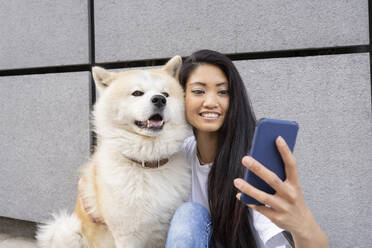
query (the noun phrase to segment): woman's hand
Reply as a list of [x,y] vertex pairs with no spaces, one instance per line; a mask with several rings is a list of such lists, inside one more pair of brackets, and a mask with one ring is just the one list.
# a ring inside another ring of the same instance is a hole
[[[305,203],[298,177],[297,164],[295,158],[286,143],[282,137],[276,138],[276,145],[285,165],[286,179],[284,182],[274,173],[251,157],[245,156],[242,160],[243,165],[263,180],[277,192],[273,195],[259,190],[242,179],[238,178],[233,181],[236,188],[259,201],[266,206],[248,205],[248,206],[266,216],[274,223],[278,226],[292,233],[296,247],[328,247],[328,239],[326,235],[320,228],[316,222],[310,210]],[[237,193],[237,198],[240,200],[241,193]]]

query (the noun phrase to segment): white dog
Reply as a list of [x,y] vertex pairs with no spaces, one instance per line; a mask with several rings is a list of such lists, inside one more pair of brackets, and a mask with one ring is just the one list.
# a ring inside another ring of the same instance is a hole
[[191,180],[189,168],[181,151],[182,142],[190,133],[190,129],[185,120],[184,107],[184,92],[177,79],[182,60],[180,56],[174,56],[162,69],[146,70],[134,70],[117,73],[113,73],[99,67],[93,67],[93,78],[101,96],[94,107],[94,125],[97,136],[97,147],[90,159],[80,170],[79,193],[75,210],[72,215],[64,214],[55,217],[53,221],[39,227],[37,237],[39,246],[43,248],[76,248],[80,247],[99,248],[116,248],[164,247],[170,220],[176,208],[187,199],[191,185]]

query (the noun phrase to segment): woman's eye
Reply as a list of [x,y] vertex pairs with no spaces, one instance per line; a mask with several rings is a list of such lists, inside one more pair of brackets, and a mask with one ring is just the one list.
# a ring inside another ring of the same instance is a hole
[[192,90],[191,92],[195,94],[202,94],[205,92],[202,90]]
[[225,95],[229,94],[229,91],[227,90],[222,90],[218,92],[221,93],[219,94]]
[[169,94],[166,92],[162,92],[162,93],[165,97],[169,97]]
[[142,96],[144,93],[145,92],[139,91],[135,91],[131,94],[134,96]]

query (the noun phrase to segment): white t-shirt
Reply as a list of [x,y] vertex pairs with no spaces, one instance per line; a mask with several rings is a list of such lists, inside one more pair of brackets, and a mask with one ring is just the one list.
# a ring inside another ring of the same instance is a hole
[[[207,164],[201,165],[197,156],[196,145],[196,141],[194,136],[191,136],[184,140],[183,148],[186,158],[188,162],[191,166],[192,176],[192,190],[189,199],[192,202],[196,202],[201,204],[210,212],[208,200],[207,185],[209,171],[210,171],[212,164]],[[253,219],[253,224],[251,221],[251,226],[255,227],[252,228],[259,248],[280,248],[291,247],[290,245],[282,233],[283,229],[282,229],[277,226],[269,219],[265,216],[258,212],[252,209],[250,209]]]

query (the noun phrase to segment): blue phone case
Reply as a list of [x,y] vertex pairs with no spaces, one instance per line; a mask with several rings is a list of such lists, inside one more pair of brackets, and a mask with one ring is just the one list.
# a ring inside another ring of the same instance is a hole
[[[284,181],[286,177],[284,165],[279,152],[276,146],[275,141],[278,136],[282,136],[288,145],[291,151],[293,152],[294,147],[299,126],[296,122],[292,121],[281,120],[264,118],[260,120],[255,130],[250,156],[251,156],[273,172]],[[264,191],[270,194],[275,194],[275,190],[273,189],[266,183],[252,172],[247,169],[246,170],[244,179],[253,186],[260,190]],[[242,204],[247,204],[264,205],[252,197],[251,197],[243,193],[242,192],[241,199]]]

